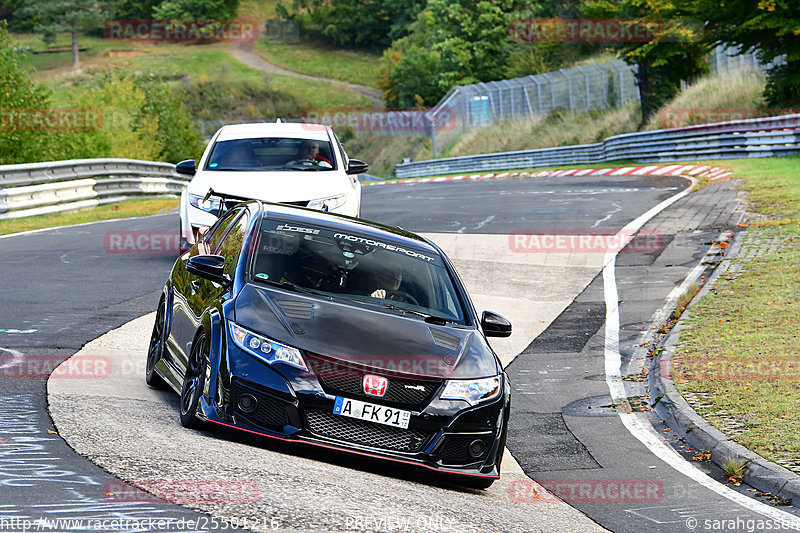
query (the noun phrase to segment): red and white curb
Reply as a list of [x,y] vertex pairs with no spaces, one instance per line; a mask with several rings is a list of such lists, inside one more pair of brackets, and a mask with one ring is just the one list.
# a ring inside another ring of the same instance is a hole
[[618,168],[553,170],[536,172],[510,172],[463,175],[429,178],[417,178],[379,181],[364,183],[363,186],[373,186],[395,184],[407,184],[437,182],[469,180],[473,181],[485,179],[520,178],[539,177],[565,177],[569,176],[580,177],[603,176],[641,176],[686,175],[696,177],[706,177],[713,181],[720,181],[726,179],[733,174],[727,168],[696,165],[662,165],[658,166],[626,167]]

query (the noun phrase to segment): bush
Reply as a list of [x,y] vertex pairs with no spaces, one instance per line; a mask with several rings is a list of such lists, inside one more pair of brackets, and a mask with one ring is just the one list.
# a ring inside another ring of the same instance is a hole
[[31,115],[47,109],[50,96],[50,90],[34,83],[29,74],[22,66],[22,56],[15,50],[7,30],[5,20],[0,23],[0,164],[24,163],[44,157],[48,149],[49,138],[16,118],[21,114]]

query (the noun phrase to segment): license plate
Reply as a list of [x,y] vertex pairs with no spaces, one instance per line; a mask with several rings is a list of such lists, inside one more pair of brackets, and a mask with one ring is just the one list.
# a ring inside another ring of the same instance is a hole
[[385,425],[406,429],[408,428],[411,412],[341,397],[336,397],[333,413],[339,415]]

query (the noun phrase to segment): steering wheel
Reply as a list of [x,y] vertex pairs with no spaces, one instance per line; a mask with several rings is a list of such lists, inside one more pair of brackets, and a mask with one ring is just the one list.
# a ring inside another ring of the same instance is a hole
[[411,295],[408,292],[400,290],[386,290],[386,299],[396,301],[404,302],[409,303],[416,306],[420,306],[419,302]]
[[290,160],[283,164],[286,165],[292,165],[313,166],[318,166],[318,163],[316,161],[309,159],[298,159],[294,160]]

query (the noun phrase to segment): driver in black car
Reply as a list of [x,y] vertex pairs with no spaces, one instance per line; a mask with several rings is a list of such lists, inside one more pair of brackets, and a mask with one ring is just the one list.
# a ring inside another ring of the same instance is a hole
[[[394,264],[385,265],[375,273],[375,278],[374,283],[377,287],[369,295],[374,298],[387,299],[387,293],[394,291],[398,291],[402,281],[403,270],[401,265]],[[392,294],[389,294],[389,299],[392,299]]]

